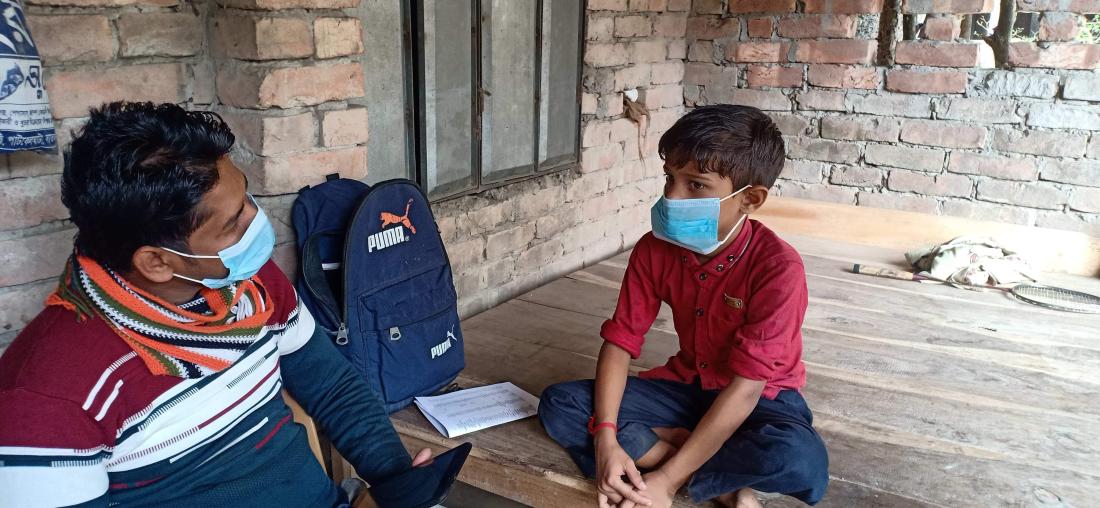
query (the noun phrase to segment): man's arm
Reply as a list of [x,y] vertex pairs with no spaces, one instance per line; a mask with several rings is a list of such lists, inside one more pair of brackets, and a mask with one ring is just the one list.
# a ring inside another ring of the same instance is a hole
[[292,353],[281,356],[281,366],[283,382],[290,393],[316,421],[343,456],[354,466],[361,477],[373,484],[379,480],[407,470],[412,466],[412,462],[390,421],[381,401],[364,380],[359,377],[318,326],[307,343]]
[[765,385],[765,381],[752,380],[736,376],[730,385],[724,388],[679,451],[659,470],[666,474],[674,491],[687,482],[691,475],[716,453],[741,425],[755,407]]

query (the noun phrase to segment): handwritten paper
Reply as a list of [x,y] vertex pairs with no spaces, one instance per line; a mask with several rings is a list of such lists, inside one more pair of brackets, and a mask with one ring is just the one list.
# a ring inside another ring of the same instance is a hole
[[414,401],[416,405],[437,430],[447,438],[452,438],[491,427],[533,416],[537,413],[538,398],[522,390],[509,382],[465,389],[438,396],[416,397]]

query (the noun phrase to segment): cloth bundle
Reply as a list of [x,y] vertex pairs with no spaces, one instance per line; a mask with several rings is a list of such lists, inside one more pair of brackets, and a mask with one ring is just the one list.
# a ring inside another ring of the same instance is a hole
[[992,286],[1012,285],[1023,282],[1035,281],[1030,264],[1016,252],[987,237],[973,236],[961,236],[944,243],[933,247],[914,250],[906,253],[906,259],[915,269],[929,274],[934,278],[965,285]]

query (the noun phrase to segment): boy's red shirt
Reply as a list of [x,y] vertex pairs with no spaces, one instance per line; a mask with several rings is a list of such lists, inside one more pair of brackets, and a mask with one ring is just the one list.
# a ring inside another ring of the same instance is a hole
[[640,377],[692,383],[697,376],[703,389],[722,389],[736,376],[766,382],[762,395],[771,400],[783,389],[800,389],[805,383],[805,369],[801,359],[802,345],[801,327],[807,306],[806,278],[802,260],[797,251],[765,226],[753,220],[747,220],[735,240],[711,260],[701,265],[693,253],[681,247],[658,239],[651,232],[641,238],[631,254],[614,315],[602,325],[601,337],[627,350],[635,360],[641,353],[646,334],[655,320],[662,301],[671,307],[681,350],[663,366],[640,373]]

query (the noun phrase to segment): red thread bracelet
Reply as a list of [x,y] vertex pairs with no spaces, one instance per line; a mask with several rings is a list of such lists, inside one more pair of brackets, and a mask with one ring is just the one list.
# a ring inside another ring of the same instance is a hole
[[604,428],[610,428],[617,433],[617,424],[610,422],[602,422],[598,424],[595,423],[595,417],[590,417],[587,427],[590,434],[594,436],[599,429]]

